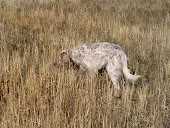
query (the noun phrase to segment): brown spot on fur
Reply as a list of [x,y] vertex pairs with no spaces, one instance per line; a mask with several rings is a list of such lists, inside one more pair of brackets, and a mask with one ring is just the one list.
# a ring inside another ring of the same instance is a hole
[[116,45],[113,47],[116,49],[120,49],[120,47]]
[[114,48],[122,51],[124,50],[118,45],[115,45]]
[[80,50],[81,52],[85,52],[85,48],[83,47],[81,47]]
[[65,63],[66,63],[70,61],[70,58],[66,52],[65,52],[61,54],[61,60]]
[[61,66],[65,64],[70,62],[70,58],[68,54],[66,53],[68,52],[62,52],[59,56],[55,64],[54,62],[55,67],[56,66]]
[[[90,44],[86,44],[87,49],[93,49],[91,50],[95,49],[101,45],[99,44],[94,44],[96,43],[92,44],[94,43]],[[93,46],[93,47],[92,48],[92,46]]]

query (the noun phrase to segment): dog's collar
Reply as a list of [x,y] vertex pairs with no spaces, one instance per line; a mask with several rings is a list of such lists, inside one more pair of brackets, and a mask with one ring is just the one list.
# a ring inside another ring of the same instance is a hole
[[67,55],[69,56],[70,60],[70,62],[74,62],[73,61],[70,55],[70,50],[67,50]]

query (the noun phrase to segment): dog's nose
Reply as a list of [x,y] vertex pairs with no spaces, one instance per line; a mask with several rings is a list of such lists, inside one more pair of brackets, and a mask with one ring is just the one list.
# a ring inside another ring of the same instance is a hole
[[54,66],[57,66],[57,63],[53,63]]

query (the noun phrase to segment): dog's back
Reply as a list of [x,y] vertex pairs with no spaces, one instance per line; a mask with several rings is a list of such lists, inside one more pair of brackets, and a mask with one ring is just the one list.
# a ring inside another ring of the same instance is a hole
[[80,46],[71,49],[65,50],[63,51],[61,55],[61,62],[66,62],[70,61],[70,60],[86,69],[95,76],[101,68],[106,67],[108,74],[114,85],[114,88],[115,96],[119,97],[120,95],[120,86],[118,81],[123,71],[123,73],[127,79],[133,82],[137,80],[137,79],[141,77],[138,75],[134,75],[130,74],[130,71],[127,66],[127,58],[125,53],[123,49],[118,45],[113,43],[103,42],[101,43],[96,43],[84,44]]

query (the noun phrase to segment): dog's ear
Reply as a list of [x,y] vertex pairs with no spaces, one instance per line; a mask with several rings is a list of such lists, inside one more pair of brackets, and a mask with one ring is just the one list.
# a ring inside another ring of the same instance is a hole
[[53,64],[57,67],[58,66],[61,66],[70,62],[70,58],[68,54],[68,52],[69,51],[65,50],[61,52],[57,59],[57,61]]
[[68,51],[63,51],[61,54],[61,59],[63,62],[64,63],[68,63],[70,60],[70,58],[67,52]]

